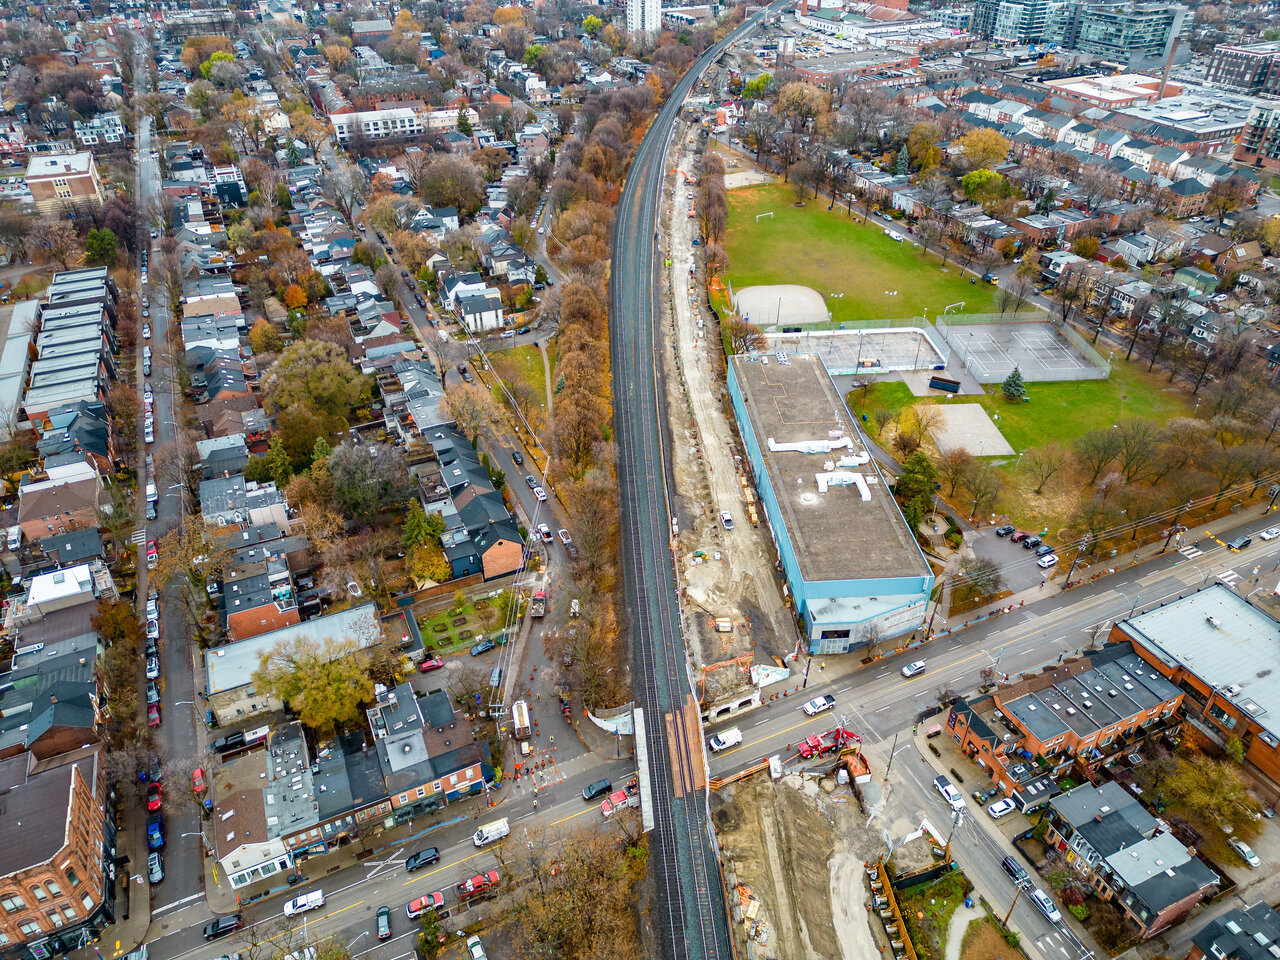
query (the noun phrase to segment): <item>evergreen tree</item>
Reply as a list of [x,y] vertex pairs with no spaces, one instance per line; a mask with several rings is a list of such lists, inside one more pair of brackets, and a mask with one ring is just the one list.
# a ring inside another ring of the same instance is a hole
[[426,543],[431,539],[425,512],[420,503],[416,502],[411,506],[404,523],[402,533],[402,545],[408,550]]
[[901,504],[904,516],[910,528],[914,530],[922,522],[925,515],[931,507],[936,487],[937,471],[933,463],[926,454],[915,452],[905,460],[895,486],[895,491]]
[[1016,401],[1024,399],[1027,393],[1019,367],[1015,366],[1002,383],[1002,392],[1007,400]]
[[895,168],[895,174],[904,176],[909,173],[909,167],[910,159],[907,145],[904,143],[898,155]]
[[318,436],[315,442],[311,454],[313,463],[327,458],[332,452],[332,448],[328,441],[322,436]]
[[279,436],[274,436],[270,442],[268,451],[265,457],[271,478],[282,489],[293,475],[292,463]]
[[295,142],[291,141],[286,150],[285,162],[289,168],[296,168],[302,164],[302,157]]

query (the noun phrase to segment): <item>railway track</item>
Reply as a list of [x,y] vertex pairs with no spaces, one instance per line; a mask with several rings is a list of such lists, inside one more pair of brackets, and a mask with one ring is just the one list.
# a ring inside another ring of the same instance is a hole
[[636,697],[645,711],[654,823],[652,864],[661,902],[654,907],[663,954],[671,960],[729,960],[732,952],[726,907],[706,801],[705,762],[676,589],[676,570],[670,544],[672,508],[664,438],[662,393],[656,360],[662,352],[657,212],[665,173],[664,157],[682,103],[704,70],[733,43],[750,33],[770,8],[764,8],[703,54],[677,83],[639,147],[619,203],[612,248],[610,332],[621,520],[621,556],[636,668]]

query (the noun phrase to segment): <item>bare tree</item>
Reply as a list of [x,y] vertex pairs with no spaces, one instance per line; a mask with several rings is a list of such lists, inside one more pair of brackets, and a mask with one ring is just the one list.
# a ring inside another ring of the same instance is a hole
[[1098,478],[1120,453],[1122,444],[1115,430],[1099,430],[1090,431],[1077,438],[1072,445],[1080,464],[1090,473],[1089,484],[1096,483]]
[[1037,495],[1041,495],[1047,482],[1060,471],[1066,462],[1067,452],[1060,444],[1052,442],[1028,451],[1025,457],[1028,469],[1036,479],[1037,484],[1033,492]]
[[1120,423],[1112,432],[1118,435],[1120,446],[1118,456],[1120,472],[1126,483],[1132,483],[1142,475],[1155,455],[1159,430],[1155,423],[1143,419],[1129,418]]

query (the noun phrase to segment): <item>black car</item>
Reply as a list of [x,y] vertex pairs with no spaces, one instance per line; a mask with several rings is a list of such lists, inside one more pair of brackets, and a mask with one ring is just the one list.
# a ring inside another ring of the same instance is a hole
[[216,752],[223,753],[239,749],[244,746],[245,742],[244,732],[238,731],[217,739],[213,742],[212,749]]
[[1012,856],[1006,856],[1002,862],[1002,866],[1007,875],[1020,887],[1025,887],[1030,885],[1030,879],[1027,873],[1017,861]]
[[519,465],[523,465],[524,461],[523,455],[517,451],[512,452],[512,459],[515,464]]
[[412,872],[423,866],[436,863],[440,858],[438,849],[434,847],[430,847],[413,854],[406,859],[405,866],[407,872]]
[[1251,537],[1245,536],[1241,536],[1229,541],[1226,545],[1228,548],[1237,551],[1242,550],[1251,544]]
[[148,772],[149,780],[154,783],[160,783],[163,779],[163,768],[162,763],[159,757],[153,757],[150,764]]
[[607,779],[602,779],[592,783],[585,788],[582,793],[584,801],[591,801],[607,794],[611,791],[611,781]]
[[520,328],[516,331],[518,335],[523,335],[527,334],[531,332],[531,327],[525,326]]
[[481,655],[495,648],[495,641],[486,639],[477,643],[470,648],[470,654],[472,657]]
[[1006,524],[997,528],[995,532],[998,537],[1005,537],[1014,532],[1016,528],[1014,526]]
[[1054,552],[1055,548],[1047,544],[1043,543],[1035,549],[1036,556],[1045,556]]
[[1041,545],[1042,541],[1039,537],[1033,536],[1029,536],[1022,541],[1022,545],[1024,549],[1033,550]]
[[203,928],[203,936],[205,940],[217,939],[241,928],[244,924],[242,914],[234,914],[228,916],[220,917],[213,920]]

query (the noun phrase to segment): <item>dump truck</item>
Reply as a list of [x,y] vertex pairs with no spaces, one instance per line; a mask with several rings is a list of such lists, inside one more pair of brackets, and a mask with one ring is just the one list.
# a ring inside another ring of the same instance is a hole
[[529,613],[531,617],[541,617],[545,616],[547,607],[547,595],[545,590],[539,590],[534,592],[530,600],[530,608]]
[[513,702],[512,709],[513,730],[515,738],[519,742],[520,755],[527,756],[531,751],[529,740],[532,734],[532,728],[529,707],[525,700],[521,699]]

